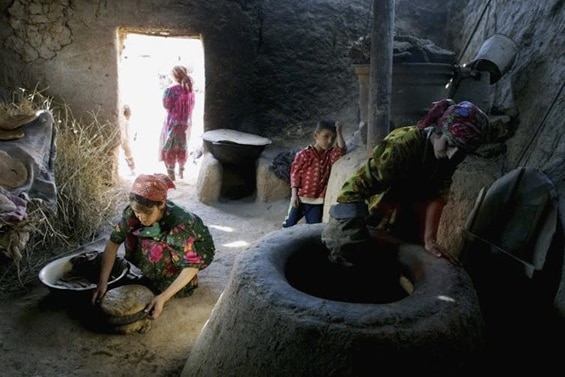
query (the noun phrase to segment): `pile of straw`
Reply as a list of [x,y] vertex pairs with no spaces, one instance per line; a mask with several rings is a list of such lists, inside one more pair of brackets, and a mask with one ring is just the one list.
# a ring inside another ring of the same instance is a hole
[[125,203],[126,198],[121,189],[116,169],[116,150],[120,143],[119,127],[113,124],[99,122],[95,113],[89,114],[91,119],[87,121],[75,119],[67,105],[58,103],[36,90],[29,92],[24,90],[14,94],[13,102],[0,104],[0,110],[11,114],[46,110],[51,112],[55,120],[56,138],[55,178],[57,189],[57,210],[55,214],[39,201],[29,201],[27,219],[8,228],[0,224],[0,231],[28,232],[29,237],[20,261],[0,260],[0,293],[11,293],[25,290],[29,283],[36,281],[38,272],[47,262],[99,237],[110,228],[117,216],[119,207]]

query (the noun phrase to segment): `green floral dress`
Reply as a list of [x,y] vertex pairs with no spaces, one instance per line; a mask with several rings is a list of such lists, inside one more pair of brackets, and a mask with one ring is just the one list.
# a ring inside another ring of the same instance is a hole
[[[192,267],[201,270],[207,267],[213,260],[215,253],[215,247],[213,239],[202,219],[196,215],[168,200],[165,213],[160,221],[149,227],[144,227],[137,218],[129,204],[124,210],[121,219],[115,227],[110,236],[110,240],[117,244],[125,243],[125,258],[141,270],[144,277],[152,283],[152,288],[161,291],[165,290],[178,276],[184,268]],[[191,293],[198,284],[197,275],[180,293],[181,296]]]

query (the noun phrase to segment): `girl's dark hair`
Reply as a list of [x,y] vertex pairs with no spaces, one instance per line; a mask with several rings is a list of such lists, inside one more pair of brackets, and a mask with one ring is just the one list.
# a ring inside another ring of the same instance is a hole
[[129,193],[129,201],[131,202],[135,202],[142,210],[145,209],[149,212],[155,207],[162,205],[162,201],[157,201],[151,200],[133,193]]
[[335,121],[330,119],[323,119],[317,123],[315,131],[318,132],[322,130],[329,130],[335,132],[336,132],[336,130]]

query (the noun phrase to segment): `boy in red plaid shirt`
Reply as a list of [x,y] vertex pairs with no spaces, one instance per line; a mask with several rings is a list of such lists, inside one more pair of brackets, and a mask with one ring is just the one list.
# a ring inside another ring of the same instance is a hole
[[324,199],[332,165],[347,152],[346,147],[342,134],[342,125],[332,120],[321,120],[317,125],[313,135],[315,143],[304,148],[297,153],[291,166],[290,178],[291,190],[291,199],[288,214],[283,224],[283,228],[291,227],[304,218],[308,224],[318,223],[322,222]]

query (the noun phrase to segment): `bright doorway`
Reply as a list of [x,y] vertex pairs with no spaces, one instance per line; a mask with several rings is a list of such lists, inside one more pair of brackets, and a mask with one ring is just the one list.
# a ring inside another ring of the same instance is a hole
[[[196,94],[196,102],[192,117],[192,130],[189,142],[189,152],[195,152],[201,148],[202,142],[205,89],[204,55],[202,42],[199,38],[189,37],[172,37],[148,35],[135,33],[124,34],[123,48],[119,57],[119,83],[121,104],[128,104],[132,111],[129,128],[130,140],[136,167],[135,174],[166,173],[164,166],[158,158],[158,146],[161,129],[166,113],[162,105],[163,90],[172,83],[170,75],[172,67],[179,64],[187,67],[194,81],[194,87]],[[119,172],[121,177],[132,178],[123,155],[123,150],[120,150]],[[191,156],[187,162],[186,173],[197,175],[198,166]]]

